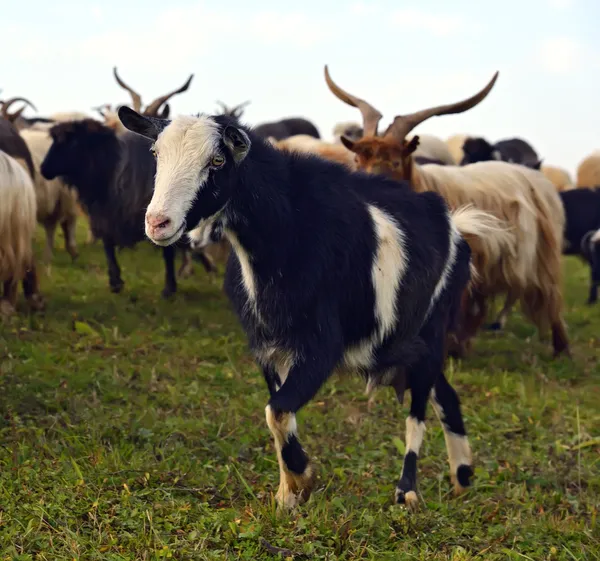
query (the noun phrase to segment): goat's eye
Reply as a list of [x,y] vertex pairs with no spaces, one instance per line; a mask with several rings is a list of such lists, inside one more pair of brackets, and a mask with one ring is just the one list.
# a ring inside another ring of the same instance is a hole
[[213,157],[211,161],[211,165],[215,167],[220,167],[225,164],[225,159],[223,156],[217,155]]
[[156,158],[157,154],[156,149],[153,145],[150,150],[153,156]]

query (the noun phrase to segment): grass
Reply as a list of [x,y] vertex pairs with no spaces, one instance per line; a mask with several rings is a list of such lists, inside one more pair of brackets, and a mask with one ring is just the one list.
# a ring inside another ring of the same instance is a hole
[[193,277],[183,281],[173,303],[160,300],[164,272],[159,251],[146,243],[120,254],[126,288],[120,296],[109,293],[101,245],[85,246],[83,224],[78,233],[81,256],[74,266],[61,247],[56,253],[50,275],[41,278],[48,303],[47,312],[29,317],[21,304],[21,314],[0,326],[0,560],[259,560],[275,558],[272,547],[283,548],[297,558],[340,560],[600,560],[600,534],[597,521],[600,499],[600,308],[585,306],[589,272],[575,259],[565,258],[567,315],[575,360],[551,360],[549,343],[540,341],[532,327],[515,314],[503,335],[484,333],[477,339],[471,359],[451,365],[449,375],[460,395],[476,463],[475,485],[461,498],[452,496],[442,430],[431,410],[419,468],[420,513],[412,514],[392,504],[393,490],[400,473],[406,410],[399,409],[391,392],[381,390],[369,412],[360,379],[332,379],[299,416],[300,438],[319,467],[319,485],[310,502],[294,514],[281,514],[273,507],[279,472],[263,412],[268,396],[262,377],[247,352],[245,340],[218,282],[211,283],[199,264]]

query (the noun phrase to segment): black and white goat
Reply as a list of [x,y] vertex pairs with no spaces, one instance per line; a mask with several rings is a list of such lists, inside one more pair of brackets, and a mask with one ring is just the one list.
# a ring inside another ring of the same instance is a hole
[[578,255],[587,261],[591,270],[591,282],[588,300],[588,304],[594,304],[598,298],[598,289],[600,285],[600,187],[594,188],[580,188],[564,191],[559,193],[565,210],[566,222],[564,239],[565,243],[564,253],[568,255]]
[[466,208],[451,214],[441,197],[435,193],[414,194],[407,182],[399,183],[378,176],[349,172],[344,166],[309,155],[279,151],[228,116],[178,117],[171,121],[142,116],[127,108],[121,108],[118,115],[125,127],[154,140],[157,169],[154,194],[145,216],[146,235],[159,246],[170,246],[196,225],[210,226],[213,241],[224,235],[233,247],[226,271],[225,289],[248,336],[250,346],[263,371],[270,394],[265,417],[274,439],[282,478],[276,499],[282,507],[293,507],[309,498],[315,479],[315,470],[297,437],[296,412],[312,399],[334,371],[352,370],[363,374],[371,388],[381,385],[393,386],[400,400],[407,386],[413,398],[406,424],[406,453],[395,500],[413,507],[417,505],[416,485],[417,459],[423,438],[427,400],[431,398],[445,430],[452,479],[457,492],[469,485],[472,461],[457,394],[444,375],[446,330],[453,325],[470,272],[470,250],[460,231],[482,236],[498,226],[491,216]]
[[[146,208],[152,196],[156,163],[150,151],[152,142],[128,131],[119,135],[108,127],[92,119],[57,124],[49,130],[53,141],[41,166],[41,173],[47,180],[60,176],[67,184],[77,188],[80,202],[90,217],[91,229],[95,237],[103,240],[108,267],[109,284],[112,291],[116,293],[120,292],[124,284],[115,251],[116,247],[131,247],[145,239],[143,223]],[[163,252],[165,267],[165,286],[162,293],[166,298],[176,292],[177,284],[175,273],[175,247],[164,247]]]

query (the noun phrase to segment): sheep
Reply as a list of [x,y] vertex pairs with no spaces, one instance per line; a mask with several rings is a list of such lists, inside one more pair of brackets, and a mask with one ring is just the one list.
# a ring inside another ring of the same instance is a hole
[[44,308],[44,299],[39,291],[38,282],[32,247],[36,224],[36,202],[34,186],[25,166],[0,149],[0,283],[0,315],[7,316],[15,312],[17,301],[18,283],[22,282],[24,293],[32,310],[40,310]]
[[282,140],[291,136],[298,135],[308,135],[320,140],[320,135],[318,129],[309,121],[303,118],[287,118],[279,121],[266,123],[259,125],[254,128],[254,132],[263,138],[273,137],[277,140]]
[[564,206],[566,217],[564,255],[580,255],[591,267],[591,283],[587,304],[594,304],[597,300],[597,294],[600,283],[600,187],[595,188],[579,188],[559,193]]
[[406,422],[406,449],[403,471],[396,488],[395,501],[416,508],[416,462],[423,436],[426,405],[430,396],[443,423],[455,490],[460,493],[469,483],[472,461],[457,394],[444,376],[444,347],[447,330],[452,327],[462,292],[470,277],[470,251],[462,232],[486,233],[498,227],[498,220],[470,208],[451,213],[441,197],[434,193],[415,194],[407,184],[348,170],[344,166],[309,155],[278,150],[237,121],[226,116],[178,117],[171,121],[146,117],[124,107],[118,113],[125,127],[153,140],[157,166],[154,194],[145,215],[145,233],[157,246],[168,246],[199,224],[209,228],[212,241],[225,236],[233,248],[226,271],[225,290],[246,332],[253,354],[261,367],[271,396],[266,409],[267,424],[274,437],[281,477],[277,500],[281,508],[293,508],[310,497],[316,470],[298,441],[295,413],[312,399],[335,370],[359,371],[368,381],[368,387],[391,385],[400,400],[408,387],[412,396],[410,415]]
[[359,140],[363,135],[363,130],[362,126],[358,123],[349,121],[350,122],[344,122],[338,123],[334,126],[333,133],[334,143],[341,144],[340,136],[344,136],[353,140]]
[[295,135],[278,141],[270,136],[270,142],[280,150],[297,151],[314,154],[331,161],[339,162],[352,170],[356,169],[355,157],[353,153],[340,144],[328,143],[308,135]]
[[600,150],[597,150],[588,155],[587,157],[582,160],[577,169],[576,187],[591,187],[600,186]]
[[57,225],[61,225],[65,239],[65,248],[73,260],[77,259],[78,254],[75,236],[77,215],[77,194],[59,179],[48,181],[40,174],[40,167],[52,143],[50,136],[46,132],[26,129],[20,132],[30,151],[36,170],[34,185],[36,195],[37,221],[44,227],[46,235],[46,244],[44,252],[44,261],[47,265],[52,258],[55,232]]
[[445,140],[446,144],[452,156],[455,163],[459,165],[462,161],[464,156],[463,145],[465,141],[470,135],[460,133],[462,134],[455,134]]
[[540,169],[544,176],[553,183],[559,192],[573,189],[573,181],[568,171],[560,167],[543,164]]
[[464,299],[460,336],[453,352],[463,356],[469,346],[469,341],[485,317],[487,299],[499,294],[507,294],[509,308],[512,301],[520,300],[523,312],[542,332],[551,327],[554,356],[562,354],[570,355],[568,339],[563,318],[561,251],[565,218],[561,202],[554,186],[540,173],[521,165],[497,161],[481,162],[465,166],[416,165],[413,155],[420,141],[417,135],[408,143],[406,137],[416,126],[432,116],[461,113],[477,105],[488,95],[498,76],[497,72],[488,85],[475,95],[463,101],[396,117],[381,138],[377,131],[382,115],[373,106],[343,90],[333,82],[325,65],[325,80],[332,93],[342,101],[360,109],[363,116],[365,135],[358,143],[342,137],[342,143],[356,154],[358,169],[385,174],[397,180],[409,180],[416,192],[433,191],[442,195],[452,209],[468,203],[501,219],[514,233],[513,241],[508,245],[502,244],[492,235],[484,239],[470,240],[479,277],[472,287],[472,294]]
[[494,160],[520,164],[524,165],[533,169],[540,169],[541,161],[533,148],[525,141],[519,138],[513,138],[499,141],[492,145],[483,138],[467,138],[464,142],[462,148],[464,155],[460,164],[464,165],[472,163]]
[[[141,223],[145,209],[151,197],[155,164],[150,149],[151,144],[145,139],[127,131],[120,135],[92,118],[58,124],[50,129],[52,143],[41,165],[41,173],[48,181],[59,177],[67,184],[77,190],[81,202],[89,216],[92,230],[96,237],[102,239],[108,266],[109,285],[112,292],[120,293],[124,285],[115,252],[115,247],[131,247],[145,238]],[[161,295],[166,298],[176,293],[177,285],[174,269],[175,251],[173,247],[163,249],[163,257],[165,264],[165,284]]]

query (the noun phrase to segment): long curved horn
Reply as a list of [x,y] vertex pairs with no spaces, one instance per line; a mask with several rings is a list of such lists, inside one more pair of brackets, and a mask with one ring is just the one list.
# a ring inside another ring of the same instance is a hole
[[191,74],[188,79],[183,86],[176,90],[172,92],[157,98],[144,110],[144,115],[149,116],[156,116],[161,106],[173,96],[187,91],[194,76],[194,74]]
[[326,83],[334,95],[347,104],[358,108],[362,114],[363,120],[364,136],[377,136],[377,129],[379,122],[383,115],[371,105],[365,101],[348,93],[335,84],[329,74],[328,67],[326,64],[324,70]]
[[488,84],[484,88],[474,95],[464,100],[455,103],[443,105],[423,110],[407,115],[397,115],[392,123],[385,132],[384,136],[392,135],[399,140],[403,140],[409,132],[421,123],[433,116],[462,113],[474,107],[486,98],[493,87],[500,72],[496,72]]
[[[16,120],[19,117],[26,107],[28,105],[35,111],[37,112],[37,107],[27,99],[22,97],[14,97],[2,102],[2,108],[0,114],[2,117],[12,122]],[[19,102],[19,100],[27,104],[11,115],[8,111],[9,107],[14,103]]]
[[140,113],[142,104],[141,97],[140,95],[122,81],[117,72],[117,68],[116,65],[113,69],[113,74],[118,84],[124,89],[129,92],[132,98],[133,104],[133,109]]

